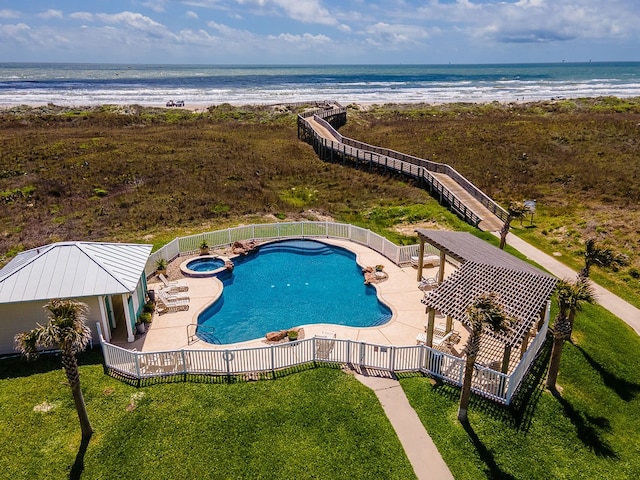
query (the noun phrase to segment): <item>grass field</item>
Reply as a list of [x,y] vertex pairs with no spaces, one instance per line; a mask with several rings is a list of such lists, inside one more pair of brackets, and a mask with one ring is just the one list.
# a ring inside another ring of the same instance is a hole
[[[408,397],[450,468],[456,479],[585,479],[635,479],[640,471],[640,355],[640,339],[631,329],[600,307],[587,305],[577,318],[572,343],[565,344],[558,384],[563,390],[559,396],[553,395],[532,378],[531,387],[518,405],[511,409],[504,409],[478,398],[473,399],[469,412],[470,428],[464,428],[456,419],[460,389],[441,385],[434,386],[424,377],[402,378],[401,383]],[[542,362],[535,370],[541,381],[546,369],[546,362]]]
[[[98,352],[81,356],[81,375],[89,413],[96,431],[84,455],[82,469],[78,463],[79,429],[70,393],[56,357],[42,357],[36,362],[13,359],[0,361],[0,434],[4,440],[0,468],[7,479],[46,478],[76,478],[310,478],[325,479],[370,478],[414,478],[410,465],[374,394],[351,376],[329,368],[302,371],[274,380],[229,384],[159,384],[137,389],[103,374]],[[640,468],[638,450],[640,443],[640,338],[627,326],[598,306],[588,306],[578,317],[572,343],[566,343],[559,380],[562,393],[556,397],[540,388],[547,362],[539,362],[514,407],[507,409],[474,397],[469,412],[470,428],[464,428],[456,419],[459,389],[435,383],[422,376],[403,377],[400,383],[456,479],[541,479],[552,478],[635,479]],[[33,410],[46,402],[55,407],[47,413]]]
[[[80,432],[69,389],[65,384],[59,358],[41,358],[35,363],[13,360],[0,360],[0,436],[2,440],[1,477],[14,480],[40,478],[70,478],[103,479],[134,479],[263,478],[267,479],[316,478],[409,479],[415,477],[403,450],[374,393],[340,370],[324,368],[300,372],[271,381],[229,384],[197,384],[169,383],[137,389],[104,375],[100,363],[101,353],[82,355],[81,379],[89,414],[95,431],[80,465],[77,457],[80,441]],[[54,406],[50,412],[35,412],[34,407],[45,402]]]

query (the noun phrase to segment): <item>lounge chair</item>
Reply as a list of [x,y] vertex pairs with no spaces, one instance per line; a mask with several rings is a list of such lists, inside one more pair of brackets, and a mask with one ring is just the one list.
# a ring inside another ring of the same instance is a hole
[[159,313],[172,312],[189,309],[189,298],[184,296],[180,297],[165,294],[164,292],[160,291],[157,297],[157,301],[156,305]]
[[189,294],[185,292],[171,291],[165,289],[158,292],[158,296],[164,297],[164,298],[170,300],[168,301],[177,300],[185,300],[189,301],[190,299]]
[[[440,257],[436,255],[424,255],[423,258],[423,267],[428,266],[435,267],[440,265]],[[418,267],[419,263],[419,256],[411,256],[411,262],[412,266]]]
[[422,279],[418,284],[418,288],[423,291],[427,291],[432,289],[439,285],[436,279],[437,278],[429,277],[422,277]]
[[165,274],[159,274],[158,277],[164,285],[164,288],[170,291],[184,292],[189,290],[189,288],[187,284],[184,280],[180,280],[170,281],[163,275]]
[[316,352],[315,359],[328,360],[335,346],[335,342],[336,334],[332,332],[322,332],[322,335],[315,335]]
[[[432,344],[432,348],[436,348],[442,346],[447,346],[450,342],[450,340],[454,333],[453,329],[445,335],[441,337],[434,334]],[[421,344],[426,345],[427,339],[427,332],[422,332],[417,335],[416,340],[417,344]]]

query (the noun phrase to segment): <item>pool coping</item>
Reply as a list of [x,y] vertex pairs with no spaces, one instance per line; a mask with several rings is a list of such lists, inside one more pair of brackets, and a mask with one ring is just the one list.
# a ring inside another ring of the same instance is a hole
[[[364,245],[347,240],[324,238],[313,238],[313,240],[344,248],[356,254],[356,263],[361,267],[382,264],[388,277],[385,281],[373,284],[378,296],[392,311],[392,318],[383,325],[372,327],[350,327],[332,324],[300,324],[308,338],[330,332],[335,334],[337,338],[349,339],[383,345],[408,345],[415,344],[416,336],[423,331],[427,318],[426,310],[420,301],[425,293],[418,289],[417,272],[415,267],[400,267],[382,255]],[[184,277],[183,280],[189,284],[190,309],[186,311],[168,313],[161,315],[155,314],[154,319],[147,333],[134,343],[118,344],[126,348],[136,348],[140,351],[155,351],[185,349],[210,349],[249,348],[268,345],[264,337],[239,343],[216,345],[200,341],[188,344],[187,325],[197,323],[198,315],[221,295],[223,286],[221,281],[214,277]],[[423,268],[422,276],[435,276],[437,268]],[[159,288],[160,284],[154,277],[149,280],[148,288],[152,289]],[[456,268],[449,264],[445,265],[445,276],[449,275]],[[183,261],[193,260],[195,256]]]

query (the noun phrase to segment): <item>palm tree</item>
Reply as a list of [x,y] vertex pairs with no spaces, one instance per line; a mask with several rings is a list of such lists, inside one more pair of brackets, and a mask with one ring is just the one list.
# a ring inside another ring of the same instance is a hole
[[595,238],[590,238],[585,241],[585,249],[584,253],[585,265],[583,269],[579,272],[579,277],[588,278],[590,273],[590,269],[592,265],[597,265],[606,268],[617,268],[628,264],[628,257],[623,254],[615,254],[610,248],[597,245]]
[[557,299],[559,310],[554,323],[553,332],[553,343],[546,385],[550,389],[555,391],[557,377],[559,370],[563,346],[565,341],[571,338],[576,313],[581,310],[585,303],[595,303],[595,294],[587,278],[579,275],[575,281],[565,280],[559,281],[556,288],[557,292]]
[[46,348],[56,347],[60,349],[62,357],[62,362],[78,415],[81,428],[83,441],[88,441],[93,432],[88,416],[80,384],[79,371],[75,354],[85,349],[91,337],[91,331],[85,322],[89,307],[84,303],[71,300],[60,300],[56,299],[47,303],[44,307],[48,312],[48,322],[46,326],[39,325],[33,330],[15,335],[16,349],[28,358],[37,356],[37,349],[41,347]]
[[479,294],[467,308],[467,315],[470,321],[472,330],[465,347],[466,360],[464,376],[458,413],[458,419],[462,422],[467,422],[467,411],[471,394],[471,385],[475,362],[480,348],[480,341],[485,325],[495,331],[506,331],[511,326],[512,320],[498,300],[498,295],[494,292]]
[[531,211],[529,207],[525,206],[523,202],[511,202],[507,211],[508,214],[506,219],[500,232],[500,243],[499,248],[504,249],[506,242],[506,238],[509,232],[511,223],[514,219],[518,219],[522,220],[526,214]]

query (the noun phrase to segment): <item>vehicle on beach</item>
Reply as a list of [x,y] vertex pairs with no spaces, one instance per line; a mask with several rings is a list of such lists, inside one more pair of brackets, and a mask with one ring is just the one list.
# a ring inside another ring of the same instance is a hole
[[185,106],[185,102],[183,100],[174,102],[173,100],[169,100],[166,104],[167,107],[183,107]]

